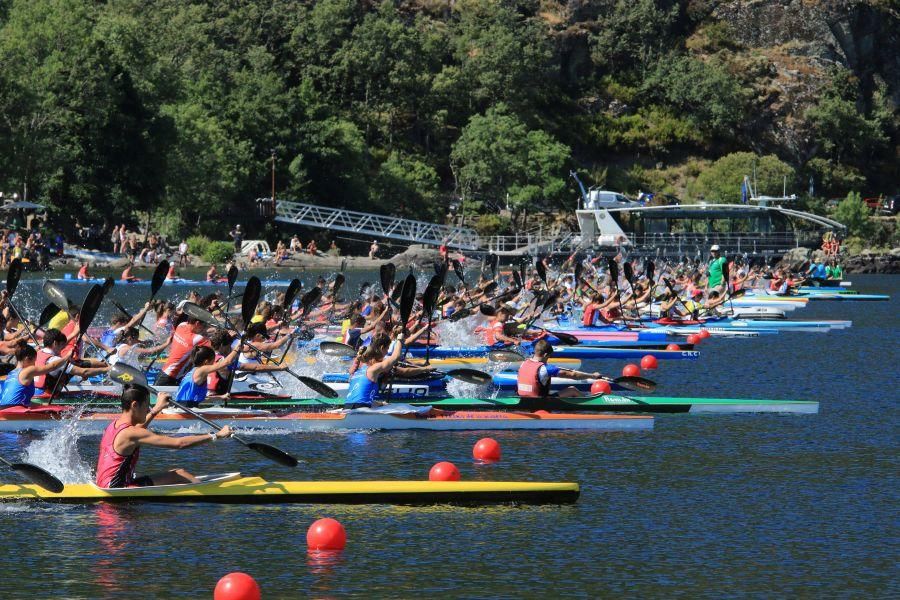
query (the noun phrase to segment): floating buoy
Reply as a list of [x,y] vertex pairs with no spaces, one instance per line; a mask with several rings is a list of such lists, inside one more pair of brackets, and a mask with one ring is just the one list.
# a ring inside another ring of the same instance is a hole
[[651,355],[645,355],[641,360],[640,365],[641,369],[648,370],[655,370],[658,366],[658,362],[655,356]]
[[612,391],[610,384],[604,380],[597,380],[592,383],[590,390],[593,395],[603,395],[611,393]]
[[628,377],[639,376],[641,371],[638,365],[632,364],[627,364],[622,371],[622,376]]
[[482,438],[473,446],[473,456],[476,460],[487,461],[499,461],[501,458],[501,450],[500,445],[494,438]]
[[667,345],[666,350],[673,351],[680,351],[681,349],[679,345],[675,343],[671,343]]
[[444,462],[439,462],[432,466],[429,473],[429,481],[460,481],[461,476],[457,467],[452,462],[442,461]]
[[700,343],[701,339],[698,335],[694,334],[692,334],[687,336],[687,343],[692,345],[696,345]]
[[706,329],[700,329],[699,334],[698,334],[701,339],[706,339],[710,337],[711,333]]
[[261,595],[260,588],[256,581],[248,574],[241,572],[233,572],[222,577],[218,582],[214,591],[214,600],[261,600]]
[[310,550],[343,550],[346,544],[346,533],[342,524],[336,520],[331,518],[323,518],[314,522],[309,528],[307,532],[307,545]]

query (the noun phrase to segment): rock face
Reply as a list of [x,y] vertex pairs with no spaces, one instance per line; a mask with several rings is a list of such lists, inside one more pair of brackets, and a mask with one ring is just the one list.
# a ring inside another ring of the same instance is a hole
[[847,259],[844,264],[844,269],[845,273],[877,274],[895,274],[900,273],[900,249],[894,249],[891,253],[879,254],[870,253],[865,251],[859,255],[853,256]]

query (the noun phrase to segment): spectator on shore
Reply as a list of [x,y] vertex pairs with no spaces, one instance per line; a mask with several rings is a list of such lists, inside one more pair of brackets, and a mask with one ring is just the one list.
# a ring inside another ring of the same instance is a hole
[[316,255],[317,253],[317,246],[315,240],[313,240],[315,239],[311,240],[307,247],[307,252],[311,255]]
[[332,256],[340,256],[341,253],[339,248],[334,240],[332,240],[329,247],[328,254]]
[[182,240],[178,247],[178,265],[181,267],[189,266],[189,247],[186,240]]
[[76,278],[80,280],[86,280],[91,278],[88,269],[88,262],[83,262],[77,274]]
[[371,244],[368,256],[370,259],[374,259],[376,256],[379,250],[379,246],[377,240],[373,240],[372,244]]
[[230,234],[234,242],[234,254],[240,255],[242,247],[243,237],[244,235],[241,229],[241,225],[237,224],[234,230],[231,231]]
[[276,247],[275,255],[274,259],[276,265],[280,265],[287,257],[287,247],[283,241],[279,240]]
[[112,245],[112,253],[115,254],[120,253],[119,233],[119,227],[114,225],[110,237]]
[[302,253],[304,248],[303,243],[295,233],[290,242],[290,248],[291,252],[296,253]]

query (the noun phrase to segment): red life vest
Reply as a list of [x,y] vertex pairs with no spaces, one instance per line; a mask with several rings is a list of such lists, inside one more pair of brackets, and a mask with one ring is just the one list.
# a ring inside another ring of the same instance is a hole
[[174,379],[180,379],[187,367],[191,353],[195,346],[201,345],[206,346],[211,346],[210,342],[203,335],[193,333],[191,325],[186,322],[179,325],[175,330],[173,340],[169,350],[169,357],[161,370]]
[[519,369],[517,379],[517,392],[519,397],[537,398],[549,396],[550,388],[550,383],[544,384],[540,381],[539,371],[545,364],[530,358],[523,362]]
[[501,321],[496,321],[481,329],[486,345],[493,346],[500,340],[497,337],[498,334],[503,334],[504,329],[504,325]]
[[[219,387],[224,381],[219,375],[218,371],[212,371],[207,378],[207,389],[209,393],[214,394],[220,393],[224,391],[219,389]],[[215,354],[214,362],[219,362],[225,357],[217,352]]]
[[[81,357],[81,342],[79,342],[76,348],[76,342],[77,336],[69,340],[61,352],[64,354],[70,351],[72,352],[73,359]],[[72,336],[78,324],[76,319],[70,319],[68,323],[62,328],[61,333],[68,338]]]
[[[48,352],[46,348],[42,348],[37,352],[37,356],[35,362],[35,366],[41,367],[47,364],[50,358],[54,357],[59,358],[57,355]],[[34,378],[34,386],[42,389],[46,387],[47,379],[46,381],[47,375],[41,375]]]
[[585,307],[583,315],[582,323],[584,327],[589,327],[594,325],[595,316],[597,312],[597,308],[592,302]]
[[116,427],[117,418],[108,425],[101,440],[95,482],[98,487],[104,488],[113,487],[127,487],[133,483],[135,467],[138,461],[140,449],[136,449],[130,456],[123,456],[115,450],[114,443],[117,436],[120,432],[130,426],[127,422]]

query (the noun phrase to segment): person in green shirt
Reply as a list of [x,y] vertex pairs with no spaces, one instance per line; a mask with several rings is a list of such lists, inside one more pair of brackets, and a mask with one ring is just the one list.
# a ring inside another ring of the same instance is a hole
[[708,265],[708,278],[707,287],[710,291],[715,290],[721,292],[724,290],[724,286],[723,267],[726,262],[725,258],[721,256],[719,245],[713,245],[710,249],[712,257]]
[[842,280],[843,273],[842,272],[842,267],[838,264],[836,260],[832,259],[830,263],[826,268],[826,279],[831,280]]

